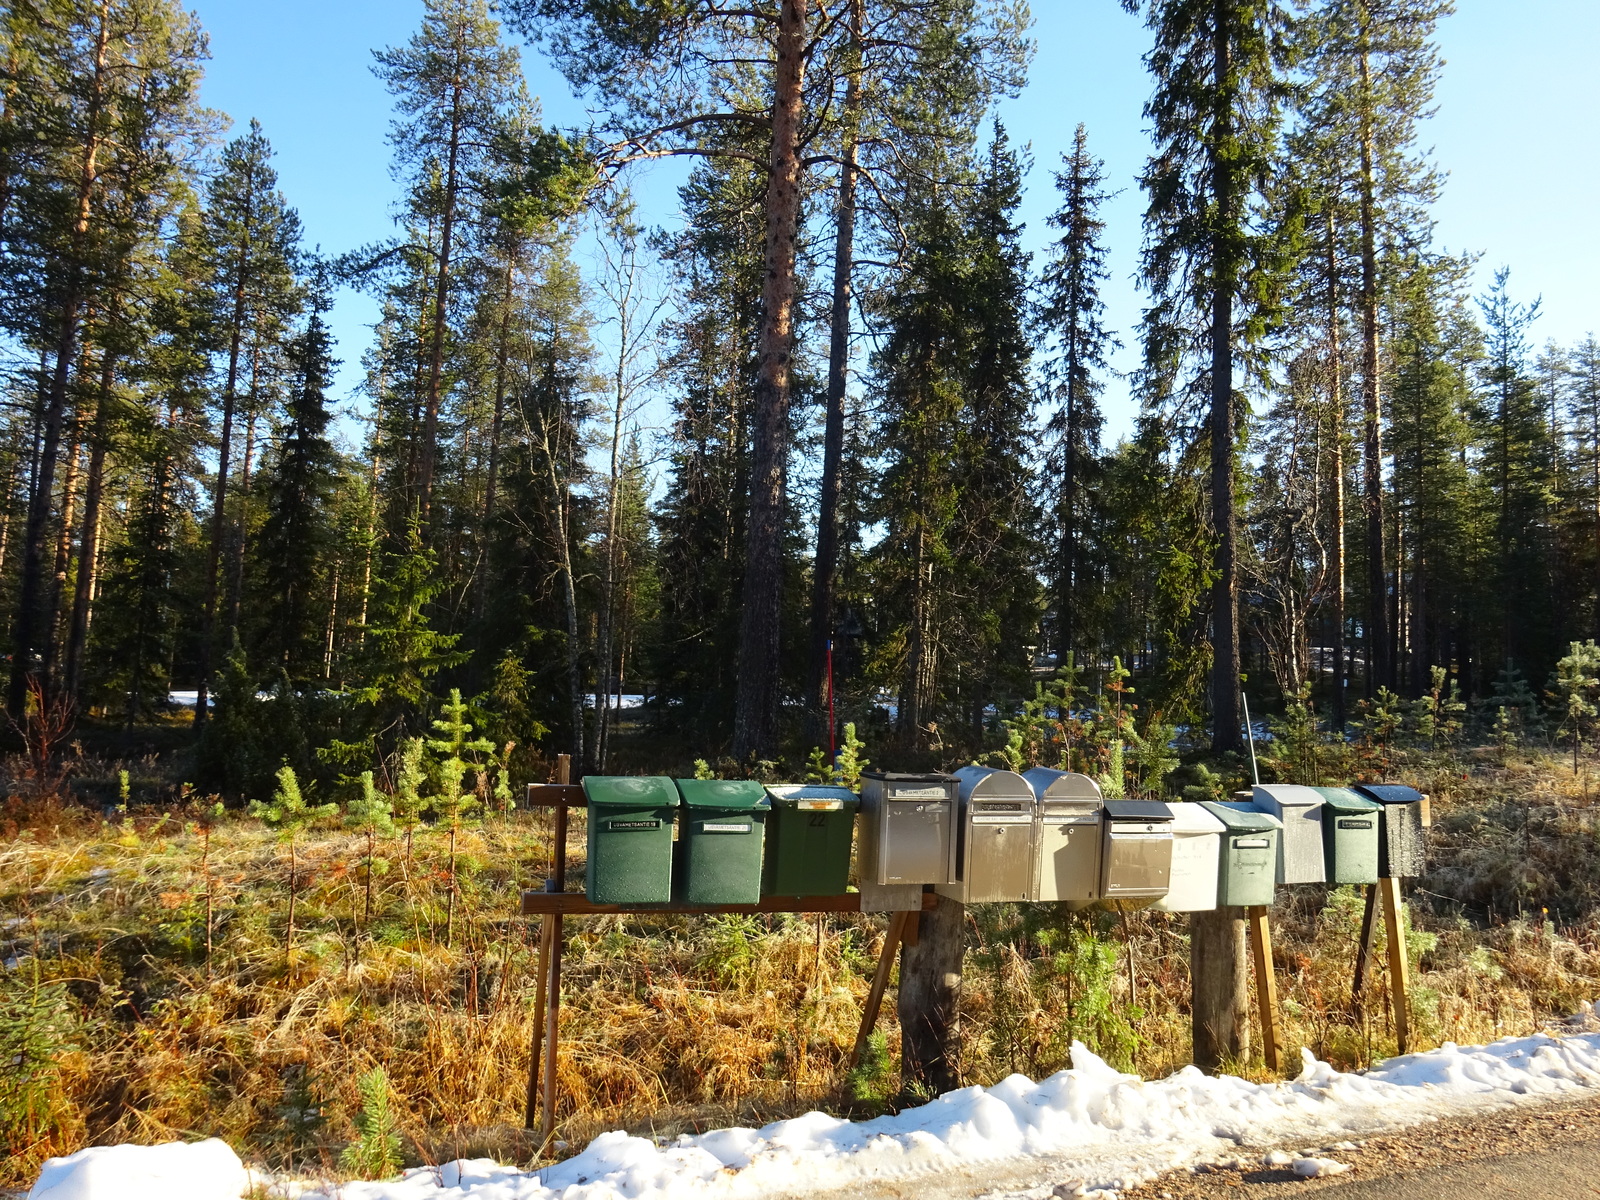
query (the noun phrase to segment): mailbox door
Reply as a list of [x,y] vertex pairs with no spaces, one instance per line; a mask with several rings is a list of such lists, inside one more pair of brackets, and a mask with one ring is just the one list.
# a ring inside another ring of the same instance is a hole
[[1061,815],[1047,812],[1041,821],[1038,854],[1039,881],[1036,896],[1040,902],[1063,901],[1076,908],[1081,908],[1099,899],[1101,845],[1102,839],[1100,819],[1094,811],[1073,815]]
[[1417,877],[1425,870],[1425,839],[1421,803],[1385,804],[1382,815],[1383,834],[1380,844],[1380,876],[1384,878]]
[[1170,886],[1173,840],[1170,830],[1143,824],[1108,822],[1105,843],[1101,897],[1107,901],[1126,899],[1155,900],[1164,895]]
[[1275,897],[1278,830],[1236,832],[1231,830],[1224,837],[1224,858],[1219,889],[1220,903],[1225,906],[1271,906]]
[[1327,882],[1321,804],[1283,806],[1281,817],[1285,828],[1281,836],[1277,882],[1287,884]]
[[1359,884],[1376,882],[1379,876],[1379,826],[1382,812],[1376,810],[1369,812],[1328,811],[1325,823],[1331,827],[1327,832],[1331,851],[1327,881],[1334,884]]
[[1176,832],[1173,836],[1169,889],[1153,907],[1160,911],[1175,912],[1200,912],[1215,909],[1218,903],[1218,882],[1220,834],[1212,832]]
[[953,805],[948,801],[921,800],[901,801],[890,797],[884,804],[884,818],[879,849],[881,882],[885,884],[917,884],[954,882],[950,878],[952,823],[951,816]]
[[969,818],[966,844],[965,891],[966,903],[982,903],[1029,900],[1033,873],[1033,822],[1006,816],[985,815],[975,804]]

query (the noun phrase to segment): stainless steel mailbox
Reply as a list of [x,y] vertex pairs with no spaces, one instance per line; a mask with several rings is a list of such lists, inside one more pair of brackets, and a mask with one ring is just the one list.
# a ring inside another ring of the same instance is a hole
[[960,883],[957,867],[957,779],[944,773],[910,774],[866,771],[862,774],[860,835],[858,841],[858,876],[864,885],[946,885]]
[[1103,832],[1101,902],[1112,909],[1129,909],[1147,907],[1168,892],[1172,863],[1173,837],[1172,833],[1173,811],[1167,804],[1152,801],[1106,800],[1103,807]]
[[1382,805],[1379,873],[1381,878],[1417,877],[1425,872],[1426,830],[1432,825],[1429,798],[1416,789],[1403,785],[1371,784],[1356,786],[1355,791]]
[[1322,796],[1312,788],[1298,785],[1256,785],[1252,791],[1251,804],[1256,809],[1277,817],[1283,823],[1283,832],[1279,840],[1277,875],[1277,884],[1321,883],[1326,881],[1322,818]]
[[1064,902],[1074,908],[1083,908],[1100,899],[1102,838],[1101,815],[1103,800],[1098,784],[1087,775],[1036,767],[1022,774],[1037,798],[1038,833],[1037,838],[1035,899],[1042,902]]
[[1171,825],[1173,840],[1170,883],[1167,893],[1152,906],[1155,910],[1169,912],[1199,912],[1214,910],[1218,904],[1222,841],[1225,823],[1201,804],[1186,802],[1170,805],[1174,818]]
[[955,770],[960,800],[957,859],[960,884],[941,887],[937,891],[966,904],[1033,901],[1036,889],[1035,852],[1035,794],[1025,778],[1011,771],[972,765]]

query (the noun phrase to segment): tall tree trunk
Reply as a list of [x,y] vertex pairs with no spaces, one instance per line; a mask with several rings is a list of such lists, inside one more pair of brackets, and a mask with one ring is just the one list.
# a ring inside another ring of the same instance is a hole
[[1347,561],[1344,445],[1346,424],[1335,219],[1330,208],[1327,215],[1328,261],[1328,321],[1330,388],[1330,420],[1332,440],[1333,536],[1335,546],[1334,617],[1332,681],[1332,729],[1342,737],[1347,722],[1346,699],[1347,654],[1346,639],[1346,579]]
[[[484,498],[481,522],[481,534],[486,546],[489,541],[498,499],[497,494],[499,463],[509,374],[510,334],[510,319],[513,299],[514,263],[508,258],[502,283],[502,311],[497,333],[496,366],[494,388],[494,405],[488,449]],[[481,622],[485,614],[489,588],[489,580],[481,578],[478,584],[474,615]]]
[[229,329],[228,363],[224,387],[222,424],[220,433],[216,482],[214,492],[207,554],[201,627],[199,674],[194,722],[196,729],[203,727],[208,715],[208,698],[213,656],[215,617],[218,598],[221,555],[225,524],[225,512],[240,361],[244,334],[247,300],[247,275],[251,250],[250,227],[255,199],[253,172],[247,179],[246,206],[242,218],[243,235],[237,249],[232,310]]
[[572,732],[571,754],[574,762],[585,764],[584,691],[581,664],[580,624],[571,554],[571,546],[566,495],[559,478],[556,462],[556,451],[551,439],[548,420],[536,399],[531,406],[539,423],[537,434],[545,469],[544,474],[557,548],[557,556],[566,622],[567,642],[566,659]]
[[420,449],[419,482],[420,517],[425,529],[429,522],[436,457],[436,437],[441,396],[445,330],[447,322],[450,270],[459,191],[458,165],[462,128],[463,83],[457,81],[452,90],[451,122],[444,183],[444,202],[441,214],[441,234],[430,335],[428,368]]
[[733,753],[736,760],[771,751],[774,740],[781,678],[779,642],[784,566],[782,549],[786,494],[786,470],[793,347],[796,255],[801,211],[799,142],[803,102],[803,59],[809,0],[779,0],[770,172],[765,203],[765,243],[759,373],[756,386],[743,606],[740,632]]
[[1364,421],[1363,499],[1367,530],[1368,627],[1366,641],[1367,659],[1367,693],[1372,694],[1378,686],[1393,685],[1385,544],[1385,520],[1382,475],[1382,407],[1379,352],[1379,303],[1376,253],[1373,109],[1369,55],[1363,28],[1359,67],[1361,84],[1360,121],[1361,318],[1363,343]]
[[828,654],[834,635],[841,500],[847,376],[850,352],[854,241],[857,201],[858,143],[860,125],[861,47],[864,0],[849,0],[851,44],[843,119],[844,140],[837,203],[828,381],[825,415],[824,452],[810,620],[810,685],[807,696],[813,713],[813,738],[822,745],[833,735],[818,736],[827,712]]
[[232,581],[230,591],[228,629],[230,645],[240,623],[250,522],[250,492],[258,416],[254,409],[255,384],[253,380],[252,385],[252,408],[246,419],[245,446],[240,470],[239,495],[239,519],[232,547]]
[[1214,749],[1221,752],[1242,750],[1239,711],[1240,646],[1237,595],[1237,528],[1234,480],[1233,304],[1238,264],[1229,226],[1237,219],[1233,167],[1222,151],[1231,138],[1233,119],[1229,104],[1231,0],[1216,0],[1214,33],[1214,84],[1218,98],[1211,154],[1216,228],[1212,242],[1211,382],[1210,447],[1212,522],[1217,543],[1215,580],[1212,597],[1213,663],[1211,685]]
[[102,358],[95,417],[89,433],[90,450],[80,542],[79,561],[65,655],[65,693],[75,700],[81,693],[84,660],[98,573],[106,455],[111,433],[115,355],[108,350]]
[[909,1097],[922,1091],[940,1095],[960,1086],[959,1040],[957,1023],[965,946],[966,906],[940,895],[933,909],[911,917],[921,922],[916,945],[903,947],[897,1007],[902,1043],[902,1087]]
[[[68,383],[76,353],[84,286],[83,260],[91,224],[93,196],[98,177],[98,159],[103,143],[100,128],[104,99],[109,31],[109,0],[100,0],[93,77],[87,109],[72,232],[65,268],[67,277],[60,305],[54,368],[42,413],[38,464],[25,527],[18,605],[13,636],[13,659],[6,704],[14,719],[22,714],[39,632],[45,544],[52,507],[54,478],[68,398]],[[48,694],[49,679],[40,680]]]
[[61,625],[63,613],[63,601],[71,566],[74,524],[82,455],[83,420],[81,416],[73,425],[68,452],[65,457],[66,471],[62,487],[61,510],[57,534],[50,594],[46,610],[47,620],[41,672],[48,678],[54,676],[61,647]]

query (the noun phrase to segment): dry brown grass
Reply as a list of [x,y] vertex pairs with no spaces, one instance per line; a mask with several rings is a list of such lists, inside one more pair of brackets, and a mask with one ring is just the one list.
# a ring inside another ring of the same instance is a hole
[[[542,878],[549,851],[547,820],[521,813],[472,831],[461,839],[460,907],[455,945],[441,946],[447,885],[441,836],[421,830],[408,862],[401,840],[386,841],[374,921],[362,927],[365,839],[328,830],[301,841],[300,936],[292,957],[284,945],[288,850],[252,820],[225,821],[213,834],[207,867],[202,836],[181,814],[103,823],[68,810],[27,810],[35,815],[0,851],[1,999],[57,979],[69,990],[72,1026],[46,1116],[7,1146],[0,1184],[26,1184],[43,1158],[95,1143],[218,1135],[271,1167],[330,1173],[351,1134],[357,1077],[376,1063],[386,1067],[414,1161],[484,1153],[526,1161],[537,1149],[520,1130],[530,1042],[536,931],[515,915],[520,888]],[[600,1129],[622,1126],[663,1136],[735,1122],[759,1123],[820,1105],[852,1112],[843,1070],[885,923],[875,918],[639,916],[570,920],[564,982],[560,1136],[575,1149]],[[1418,1042],[1475,1042],[1523,1031],[1600,993],[1600,894],[1592,798],[1551,759],[1502,767],[1489,760],[1413,766],[1435,799],[1437,831],[1430,875],[1411,888]],[[963,1075],[987,1084],[1016,1069],[1038,1077],[1068,1065],[1070,1036],[1080,1036],[1120,1066],[1159,1076],[1189,1060],[1187,922],[1161,913],[1130,916],[1139,1004],[1131,1003],[1122,925],[1112,917],[974,909],[961,1023]],[[1302,887],[1284,892],[1273,916],[1289,1048],[1305,1045],[1341,1067],[1361,1067],[1394,1051],[1381,962],[1362,1023],[1348,1018],[1349,980],[1360,901],[1354,892]],[[1065,952],[1073,929],[1113,952],[1092,980],[1106,1011],[1091,1021],[1091,988]],[[214,920],[211,957],[204,955],[208,871]],[[897,1049],[891,999],[883,1020],[891,1054]],[[1238,1068],[1264,1078],[1258,1059]]]

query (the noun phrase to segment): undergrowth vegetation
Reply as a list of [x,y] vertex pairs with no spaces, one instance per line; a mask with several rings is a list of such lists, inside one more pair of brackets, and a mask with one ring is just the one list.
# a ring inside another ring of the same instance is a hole
[[[523,1130],[538,933],[518,912],[520,891],[547,874],[552,843],[548,815],[491,810],[479,823],[441,821],[401,830],[365,814],[312,813],[287,837],[283,822],[222,813],[194,796],[160,810],[108,805],[104,817],[74,804],[19,798],[5,808],[0,890],[0,1185],[27,1184],[44,1158],[89,1144],[218,1135],[270,1168],[337,1177],[480,1153],[524,1160],[563,1152],[618,1124],[661,1137],[730,1122],[760,1122],[818,1107],[862,1116],[896,1103],[898,1038],[891,999],[861,1065],[846,1067],[885,928],[883,917],[627,915],[570,920],[564,970],[558,1144],[545,1148]],[[1600,994],[1600,815],[1586,769],[1575,774],[1563,753],[1411,746],[1385,747],[1385,773],[1429,791],[1435,814],[1428,875],[1408,885],[1415,1041],[1472,1043],[1527,1030]],[[1159,1076],[1189,1061],[1186,918],[998,905],[972,907],[960,1024],[962,1077],[989,1084],[1016,1070],[1037,1078],[1069,1065],[1076,1040],[1123,1069]],[[1358,1068],[1395,1051],[1381,955],[1361,1017],[1350,1015],[1350,977],[1363,897],[1357,889],[1284,888],[1273,914],[1281,1000],[1290,1052],[1303,1045],[1342,1068]],[[1218,792],[1240,782],[1228,763],[1176,773],[1173,783]],[[1303,780],[1291,737],[1279,737],[1263,769]],[[569,878],[581,878],[582,814],[575,814]],[[1317,776],[1361,764],[1323,761]],[[1258,1056],[1237,1069],[1264,1079]]]

